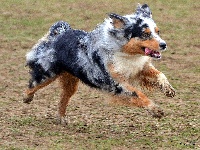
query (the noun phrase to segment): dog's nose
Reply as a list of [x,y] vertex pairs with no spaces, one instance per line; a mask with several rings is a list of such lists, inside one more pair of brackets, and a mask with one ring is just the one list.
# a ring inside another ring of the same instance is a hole
[[161,50],[165,50],[167,47],[166,43],[162,42],[159,44]]

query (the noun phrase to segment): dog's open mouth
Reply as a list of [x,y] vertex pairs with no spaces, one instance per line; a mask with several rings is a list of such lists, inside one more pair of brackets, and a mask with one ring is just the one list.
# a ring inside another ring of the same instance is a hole
[[145,55],[158,59],[162,58],[161,57],[161,53],[155,50],[152,50],[148,48],[144,48]]

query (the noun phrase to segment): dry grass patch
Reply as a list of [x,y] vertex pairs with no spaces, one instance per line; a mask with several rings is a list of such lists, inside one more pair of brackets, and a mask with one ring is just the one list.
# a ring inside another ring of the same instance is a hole
[[155,1],[151,0],[148,2],[153,12],[153,16],[158,25],[161,30],[161,34],[168,44],[168,51],[164,52],[161,60],[155,62],[155,66],[166,74],[170,81],[177,91],[177,95],[174,99],[170,99],[158,93],[154,93],[148,92],[148,95],[158,103],[166,111],[166,116],[160,120],[152,118],[143,110],[138,108],[133,109],[120,106],[114,106],[107,103],[109,97],[104,94],[89,88],[84,85],[79,86],[79,90],[70,103],[69,107],[67,108],[69,124],[65,127],[55,124],[55,118],[57,111],[57,105],[60,91],[57,82],[38,92],[33,102],[30,105],[22,104],[22,96],[28,80],[28,70],[25,66],[25,54],[39,38],[45,34],[50,26],[56,21],[61,20],[67,21],[74,28],[83,29],[88,31],[91,30],[106,17],[106,13],[113,12],[121,14],[127,14],[133,12],[137,3],[144,3],[140,0],[136,1],[124,0],[110,0],[106,1],[78,0],[61,1],[53,0],[46,1],[42,0],[1,0],[0,14],[0,38],[1,42],[0,47],[0,131],[0,149],[16,150],[21,149],[31,150],[36,149],[109,149],[117,150],[126,149],[200,149],[200,83],[199,76],[200,70],[199,63],[200,49],[199,32],[200,17],[199,10],[200,2],[195,0],[188,1],[186,0],[179,1],[173,0],[166,1],[162,0]]

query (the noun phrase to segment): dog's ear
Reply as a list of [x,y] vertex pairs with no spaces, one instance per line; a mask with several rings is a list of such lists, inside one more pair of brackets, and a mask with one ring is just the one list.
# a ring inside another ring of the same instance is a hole
[[143,4],[143,5],[138,4],[138,8],[137,6],[136,12],[137,14],[141,14],[145,17],[149,17],[152,18],[152,13],[148,5],[147,4]]
[[112,25],[113,23],[114,28],[120,29],[124,27],[126,25],[127,21],[127,19],[125,17],[118,15],[114,13],[110,13],[109,16],[112,20]]

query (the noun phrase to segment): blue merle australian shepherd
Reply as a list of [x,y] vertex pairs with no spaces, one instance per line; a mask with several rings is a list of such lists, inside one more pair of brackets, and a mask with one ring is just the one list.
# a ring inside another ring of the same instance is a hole
[[113,13],[109,14],[109,18],[105,19],[103,23],[99,25],[91,32],[84,32],[86,31],[72,29],[68,23],[61,21],[54,24],[46,35],[41,39],[37,43],[26,56],[28,67],[29,65],[31,77],[24,101],[26,104],[32,101],[35,92],[56,80],[57,79],[60,81],[62,90],[61,98],[58,111],[60,123],[65,123],[65,119],[66,107],[72,95],[77,91],[79,80],[91,87],[110,93],[116,101],[120,100],[124,104],[130,106],[136,106],[145,108],[155,117],[161,118],[164,114],[163,111],[152,101],[144,94],[140,91],[133,87],[133,83],[139,83],[142,87],[146,87],[148,89],[160,89],[167,97],[174,97],[175,91],[168,81],[165,75],[154,67],[151,62],[152,58],[157,59],[161,58],[161,52],[167,48],[166,42],[159,37],[159,30],[152,18],[152,14],[147,4],[137,6],[136,12],[130,15],[121,16]]

